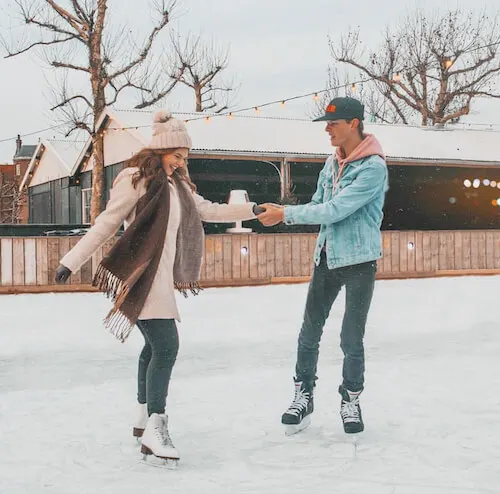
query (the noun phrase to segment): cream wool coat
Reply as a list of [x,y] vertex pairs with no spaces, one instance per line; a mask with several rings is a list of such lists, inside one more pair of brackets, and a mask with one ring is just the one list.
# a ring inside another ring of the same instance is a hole
[[[117,177],[110,192],[110,198],[105,210],[97,217],[95,223],[82,239],[59,262],[73,272],[77,272],[99,247],[116,234],[123,222],[126,228],[131,224],[135,217],[137,201],[147,192],[143,179],[138,183],[136,189],[132,184],[132,177],[139,168],[126,168]],[[176,302],[173,275],[173,265],[175,257],[177,233],[181,219],[181,212],[179,198],[174,184],[170,184],[171,199],[167,231],[159,266],[150,291],[138,319],[172,319],[181,320]],[[255,218],[252,209],[254,203],[239,205],[233,205],[213,203],[194,193],[193,197],[202,221],[207,222],[233,222],[241,220],[247,220]]]

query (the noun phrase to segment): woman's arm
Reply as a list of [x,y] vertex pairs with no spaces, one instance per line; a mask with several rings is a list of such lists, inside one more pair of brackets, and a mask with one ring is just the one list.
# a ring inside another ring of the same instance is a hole
[[215,223],[219,222],[224,223],[231,223],[237,221],[243,221],[257,218],[253,212],[253,207],[256,203],[236,204],[224,204],[214,203],[197,194],[193,194],[193,197],[202,221]]
[[114,236],[124,221],[136,205],[139,199],[139,190],[132,185],[132,176],[136,170],[132,168],[125,168],[116,178],[110,193],[110,198],[105,209],[96,219],[95,223],[80,241],[60,260],[60,264],[70,269],[73,273],[79,270],[82,265],[92,256],[94,252],[106,242],[110,238]]

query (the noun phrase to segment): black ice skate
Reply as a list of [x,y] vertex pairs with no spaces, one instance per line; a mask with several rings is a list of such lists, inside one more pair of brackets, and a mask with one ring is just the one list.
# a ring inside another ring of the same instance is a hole
[[313,398],[313,386],[304,386],[304,383],[295,381],[295,395],[291,404],[287,410],[282,416],[282,422],[285,426],[285,435],[291,435],[297,433],[309,426],[311,421],[310,416],[314,409]]
[[359,396],[361,392],[352,392],[340,386],[339,391],[342,397],[340,412],[345,433],[349,434],[353,434],[361,432],[364,430],[364,423],[363,423],[361,410],[359,402]]

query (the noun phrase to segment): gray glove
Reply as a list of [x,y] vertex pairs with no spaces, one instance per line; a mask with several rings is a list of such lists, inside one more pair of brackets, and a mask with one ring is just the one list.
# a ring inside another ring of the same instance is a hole
[[55,279],[56,283],[61,284],[66,282],[72,273],[70,269],[69,270],[66,266],[60,265],[59,266],[56,270],[55,275]]
[[257,205],[254,205],[253,208],[253,213],[257,216],[262,213],[265,212],[265,209]]

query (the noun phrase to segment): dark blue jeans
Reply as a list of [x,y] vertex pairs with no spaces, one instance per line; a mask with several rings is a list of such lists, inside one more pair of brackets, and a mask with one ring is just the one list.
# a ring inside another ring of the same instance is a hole
[[144,336],[145,344],[140,354],[138,368],[138,403],[147,403],[148,414],[157,413],[162,415],[165,411],[165,404],[171,375],[176,359],[179,347],[179,341],[177,327],[174,319],[153,319],[149,320],[139,320],[136,324]]
[[299,336],[296,369],[296,379],[303,382],[307,387],[313,387],[317,377],[317,366],[319,351],[319,346],[325,323],[329,315],[332,306],[343,286],[346,288],[346,303],[340,339],[340,345],[344,354],[343,369],[343,388],[355,392],[363,390],[364,384],[365,358],[363,340],[365,332],[365,327],[374,289],[376,270],[376,261],[329,270],[327,266],[326,255],[323,251],[319,265],[315,266],[308,292],[303,323]]

